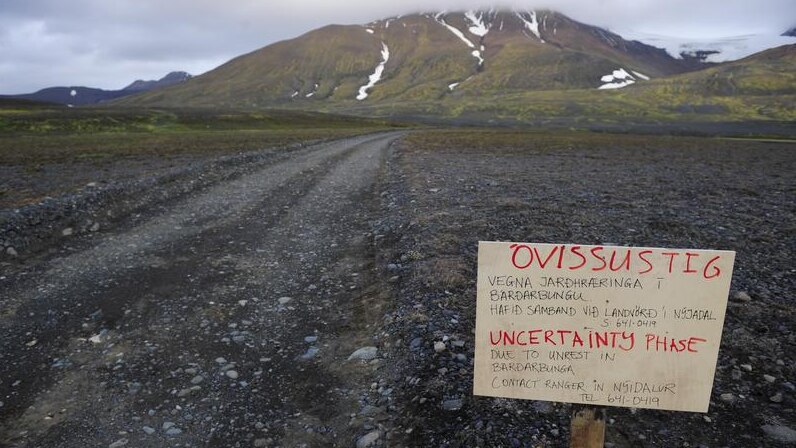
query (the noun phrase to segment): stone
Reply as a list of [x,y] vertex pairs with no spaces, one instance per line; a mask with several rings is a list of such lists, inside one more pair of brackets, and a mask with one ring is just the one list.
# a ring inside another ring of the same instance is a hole
[[377,442],[381,435],[379,431],[375,430],[368,433],[358,439],[356,443],[356,448],[367,448],[373,446]]
[[228,377],[231,379],[237,379],[239,376],[238,372],[235,370],[227,370],[225,373],[227,377]]
[[720,395],[720,398],[723,402],[728,403],[732,403],[736,400],[735,396],[731,393],[724,393]]
[[268,443],[267,439],[261,438],[260,439],[256,439],[254,442],[254,446],[255,448],[259,448],[266,447]]
[[765,425],[761,427],[761,428],[766,435],[771,438],[778,441],[786,443],[796,443],[796,431],[795,431],[789,427],[782,425]]
[[227,360],[226,359],[222,357],[219,357],[215,359],[215,362],[218,364],[226,364],[227,362]]
[[149,426],[145,426],[142,429],[147,435],[151,435],[155,433],[156,431],[155,429]]
[[193,377],[190,382],[191,384],[196,385],[201,383],[204,381],[204,377],[201,375],[197,375]]
[[176,436],[181,434],[182,432],[182,430],[176,427],[172,427],[166,431],[166,435],[171,436]]
[[89,229],[90,232],[95,232],[99,231],[100,227],[100,223],[96,222],[94,223],[93,223]]
[[376,359],[378,350],[377,347],[370,346],[366,346],[358,349],[349,356],[347,360],[364,360],[366,361]]
[[446,345],[444,342],[438,341],[434,343],[434,351],[437,353],[441,353],[445,351],[446,349]]
[[463,400],[461,399],[451,399],[443,401],[442,405],[443,409],[447,410],[448,411],[455,411],[460,410],[463,406]]
[[120,448],[127,445],[129,441],[127,440],[129,439],[120,439],[108,445],[108,448]]
[[303,360],[308,360],[313,358],[319,353],[319,349],[316,347],[311,347],[307,349],[307,350],[300,358]]
[[69,227],[62,230],[62,236],[69,236],[73,235],[74,231],[73,228]]
[[285,305],[292,301],[293,299],[290,297],[285,296],[283,297],[278,298],[278,303],[281,305]]
[[774,376],[766,374],[764,374],[763,377],[766,382],[770,383],[774,383],[776,380],[776,378]]
[[770,401],[774,403],[782,403],[783,401],[783,395],[781,392],[777,392],[776,394],[770,397]]
[[165,431],[175,426],[175,423],[168,421],[167,421],[162,424],[162,430]]
[[737,301],[742,302],[751,302],[752,300],[751,296],[746,292],[744,291],[740,291],[735,293],[733,298]]
[[178,392],[177,395],[179,398],[185,397],[201,390],[201,386],[191,386],[193,387],[183,389]]
[[753,369],[751,365],[749,364],[741,364],[740,367],[743,370],[747,372],[751,372]]
[[306,336],[303,340],[307,343],[313,343],[317,342],[318,338],[317,336]]
[[6,249],[6,253],[11,256],[15,256],[14,257],[18,256],[18,252],[13,247],[9,247]]

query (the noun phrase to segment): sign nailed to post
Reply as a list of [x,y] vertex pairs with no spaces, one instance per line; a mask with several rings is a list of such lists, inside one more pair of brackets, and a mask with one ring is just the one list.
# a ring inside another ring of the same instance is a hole
[[474,395],[641,408],[704,412],[708,409],[735,256],[734,252],[722,251],[524,243],[480,242],[478,265]]

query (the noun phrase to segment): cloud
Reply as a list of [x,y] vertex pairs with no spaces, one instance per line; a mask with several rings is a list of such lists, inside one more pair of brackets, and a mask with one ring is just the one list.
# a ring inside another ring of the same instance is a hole
[[747,0],[610,0],[508,1],[493,3],[480,1],[408,0],[401,3],[375,0],[351,0],[344,3],[314,0],[266,1],[254,0],[75,0],[4,0],[0,15],[0,93],[22,93],[53,85],[84,85],[114,89],[122,87],[137,78],[155,79],[174,69],[199,74],[237,56],[276,41],[293,37],[329,23],[350,24],[419,11],[458,10],[494,6],[513,8],[547,8],[560,11],[580,21],[617,30],[633,29],[650,33],[687,36],[692,38],[780,32],[796,24],[796,3],[791,0],[764,0],[752,3]]

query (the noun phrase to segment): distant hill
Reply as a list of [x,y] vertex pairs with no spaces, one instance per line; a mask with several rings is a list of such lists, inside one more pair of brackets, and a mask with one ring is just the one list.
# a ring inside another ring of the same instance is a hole
[[795,26],[782,34],[782,36],[796,37],[796,26]]
[[74,106],[98,104],[134,94],[157,89],[177,84],[189,80],[192,76],[184,72],[171,72],[159,80],[145,81],[139,80],[120,90],[107,90],[85,87],[56,87],[46,88],[30,94],[10,95],[3,95],[2,98],[12,98]]
[[171,72],[159,80],[137,80],[121,90],[128,91],[137,93],[156,89],[166,87],[184,82],[192,78],[193,76],[183,71],[174,71],[176,72]]

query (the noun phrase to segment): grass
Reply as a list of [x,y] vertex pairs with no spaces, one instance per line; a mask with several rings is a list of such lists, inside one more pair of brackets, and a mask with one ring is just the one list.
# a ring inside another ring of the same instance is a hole
[[394,127],[386,121],[347,117],[315,113],[271,111],[231,111],[155,109],[82,108],[78,109],[31,107],[22,109],[17,102],[6,106],[0,102],[0,164],[15,165],[21,164],[62,163],[79,160],[112,159],[135,156],[162,157],[185,154],[208,155],[240,152],[287,145],[299,142],[353,135]]

